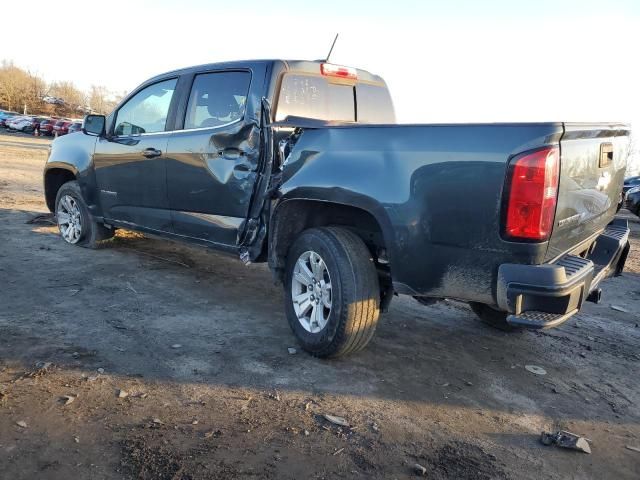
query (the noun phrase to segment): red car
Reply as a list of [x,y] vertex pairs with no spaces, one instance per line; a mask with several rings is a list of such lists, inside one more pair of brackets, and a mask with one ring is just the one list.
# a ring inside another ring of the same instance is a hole
[[46,119],[41,122],[40,123],[40,134],[43,135],[49,135],[49,136],[53,135],[54,127],[54,125],[61,119]]
[[71,121],[63,120],[59,120],[53,127],[53,132],[59,136],[64,135],[68,133],[68,129],[69,127],[72,123]]

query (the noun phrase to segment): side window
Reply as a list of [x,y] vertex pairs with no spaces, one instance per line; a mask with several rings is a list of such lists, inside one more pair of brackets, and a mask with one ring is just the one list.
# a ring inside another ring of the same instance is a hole
[[185,119],[184,129],[191,129],[221,126],[231,123],[242,118],[245,111],[251,76],[249,72],[216,72],[196,75],[192,86]]
[[148,86],[139,92],[125,103],[118,111],[115,123],[114,134],[118,136],[136,135],[146,133],[151,133],[164,131],[170,105],[176,87],[177,79],[171,79]]

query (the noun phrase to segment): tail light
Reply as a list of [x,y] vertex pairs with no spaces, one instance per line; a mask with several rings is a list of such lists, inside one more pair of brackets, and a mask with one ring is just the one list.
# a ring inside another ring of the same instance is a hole
[[335,77],[353,80],[357,80],[357,70],[354,68],[326,63],[322,63],[320,66],[321,72],[322,75],[331,77]]
[[504,222],[504,235],[507,239],[525,241],[544,241],[548,239],[553,227],[557,198],[559,178],[559,147],[553,146],[521,154],[513,158],[509,163],[506,187],[504,195],[506,200],[503,208]]

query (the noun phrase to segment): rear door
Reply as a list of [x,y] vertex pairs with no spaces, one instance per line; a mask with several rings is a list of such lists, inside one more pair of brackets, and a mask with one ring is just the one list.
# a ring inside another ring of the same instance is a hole
[[560,142],[561,167],[558,200],[554,227],[549,243],[547,258],[549,260],[577,246],[602,230],[614,218],[619,201],[623,184],[629,146],[629,128],[623,125],[593,124],[565,124],[565,130]]
[[174,233],[188,237],[231,247],[236,246],[238,233],[245,221],[256,181],[260,148],[260,137],[257,119],[259,101],[250,95],[252,73],[248,70],[222,70],[194,74],[191,87],[182,120],[182,128],[174,132],[169,140],[167,158],[168,197],[172,216]]
[[160,81],[144,87],[119,108],[115,114],[112,133],[108,138],[99,138],[96,145],[94,159],[99,195],[105,218],[135,225],[159,231],[171,231],[171,222],[167,194],[166,151],[170,133],[166,131],[167,122],[178,80],[174,78]]

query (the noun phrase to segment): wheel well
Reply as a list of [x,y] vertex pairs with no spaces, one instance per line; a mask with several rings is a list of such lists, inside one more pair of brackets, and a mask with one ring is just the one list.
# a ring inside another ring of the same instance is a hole
[[75,175],[70,171],[65,169],[55,168],[46,172],[44,180],[45,196],[47,206],[51,212],[55,212],[55,201],[58,191],[63,184],[76,179]]
[[272,223],[269,241],[269,265],[278,279],[282,281],[288,249],[298,235],[303,231],[309,228],[333,225],[347,228],[359,236],[367,246],[376,263],[379,272],[384,276],[389,276],[389,270],[384,239],[382,230],[378,222],[372,214],[361,208],[335,203],[311,200],[289,200],[280,205],[277,209]]

